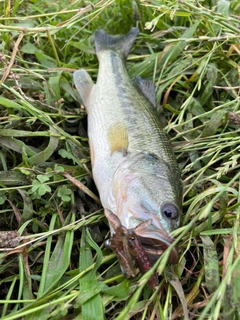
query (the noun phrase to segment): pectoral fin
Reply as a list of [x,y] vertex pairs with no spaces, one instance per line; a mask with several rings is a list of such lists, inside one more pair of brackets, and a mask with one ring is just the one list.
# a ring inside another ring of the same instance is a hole
[[115,123],[109,128],[108,133],[108,138],[110,150],[111,154],[117,151],[123,152],[123,156],[127,154],[128,142],[128,136],[126,127],[123,124],[119,123]]
[[88,108],[88,100],[92,89],[94,85],[94,84],[89,74],[83,69],[82,69],[74,72],[73,77],[74,83],[83,103],[86,108]]
[[146,80],[140,77],[140,76],[136,76],[133,82],[136,87],[141,94],[149,101],[154,108],[156,108],[156,97],[154,85],[152,81],[150,80]]

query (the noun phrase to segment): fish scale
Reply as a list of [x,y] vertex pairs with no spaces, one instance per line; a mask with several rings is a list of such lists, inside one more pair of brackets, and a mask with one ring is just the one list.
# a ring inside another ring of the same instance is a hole
[[[99,69],[96,85],[85,70],[79,70],[74,73],[74,82],[88,113],[88,131],[93,177],[99,192],[100,198],[110,225],[113,246],[113,250],[118,250],[117,254],[123,271],[128,272],[132,275],[137,273],[133,269],[147,270],[149,261],[155,261],[172,242],[171,231],[179,226],[181,214],[182,194],[182,188],[178,166],[170,143],[166,133],[161,127],[155,105],[153,84],[138,77],[134,83],[128,75],[125,65],[125,60],[138,34],[138,29],[132,28],[125,36],[110,36],[103,30],[95,31],[95,43],[99,64]],[[169,256],[169,262],[176,263],[178,259],[177,248],[174,247]],[[119,230],[124,230],[125,234],[121,241],[121,235]],[[133,250],[133,243],[138,244],[138,249]],[[130,239],[132,235],[139,238],[135,241]],[[147,262],[147,266],[140,265]],[[126,243],[130,245],[126,249]]]

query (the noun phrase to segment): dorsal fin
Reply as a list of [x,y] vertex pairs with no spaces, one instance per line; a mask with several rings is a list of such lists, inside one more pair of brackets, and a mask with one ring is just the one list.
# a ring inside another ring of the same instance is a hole
[[73,74],[73,78],[75,86],[78,92],[85,107],[88,108],[88,99],[90,95],[92,89],[94,85],[94,84],[90,76],[84,69],[82,69],[75,71]]
[[146,80],[140,77],[140,76],[136,76],[133,82],[136,87],[141,94],[147,99],[154,108],[156,108],[156,99],[155,88],[153,82],[150,80]]

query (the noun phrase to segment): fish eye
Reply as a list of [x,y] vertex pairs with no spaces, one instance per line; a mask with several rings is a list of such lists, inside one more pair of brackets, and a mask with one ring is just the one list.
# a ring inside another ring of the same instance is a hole
[[163,203],[161,207],[161,212],[166,218],[171,219],[175,219],[177,218],[179,214],[178,215],[178,210],[176,206],[177,205],[175,205],[171,203]]

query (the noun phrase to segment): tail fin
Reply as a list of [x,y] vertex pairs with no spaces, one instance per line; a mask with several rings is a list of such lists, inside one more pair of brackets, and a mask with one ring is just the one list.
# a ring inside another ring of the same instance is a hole
[[107,34],[105,30],[99,30],[95,31],[95,44],[97,56],[101,51],[107,50],[111,50],[121,52],[125,58],[128,56],[129,51],[130,51],[135,40],[138,35],[139,31],[138,28],[131,28],[129,32],[125,35],[118,35],[114,36]]

